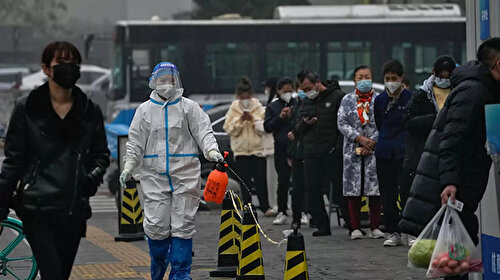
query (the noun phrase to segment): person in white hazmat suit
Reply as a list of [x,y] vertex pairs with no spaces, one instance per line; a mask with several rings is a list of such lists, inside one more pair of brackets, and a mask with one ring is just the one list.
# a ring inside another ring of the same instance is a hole
[[167,62],[161,62],[154,68],[150,78],[149,87],[153,90],[148,101],[141,104],[136,111],[130,127],[124,166],[120,179],[122,186],[129,180],[134,169],[142,163],[140,174],[140,186],[144,195],[144,230],[148,238],[151,260],[151,269],[152,279],[162,279],[170,262],[171,265],[169,279],[181,280],[190,279],[192,248],[192,239],[195,232],[194,218],[198,208],[200,199],[201,169],[198,157],[198,147],[200,147],[205,157],[211,161],[219,161],[223,160],[213,133],[208,115],[192,100],[182,97],[183,91],[178,70],[174,64]]

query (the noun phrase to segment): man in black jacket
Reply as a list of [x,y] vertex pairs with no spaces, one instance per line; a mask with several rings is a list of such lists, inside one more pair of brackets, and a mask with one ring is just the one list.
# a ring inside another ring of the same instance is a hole
[[79,66],[81,59],[80,53],[72,44],[65,42],[54,42],[46,47],[42,55],[42,67],[49,81],[33,91],[27,96],[17,100],[10,121],[5,144],[5,158],[0,176],[0,219],[4,219],[8,212],[7,206],[14,190],[20,180],[20,186],[17,190],[19,202],[15,209],[23,224],[23,230],[32,249],[43,280],[68,279],[81,237],[85,235],[86,221],[91,215],[89,197],[95,194],[109,163],[109,155],[101,110],[75,84],[80,75]]
[[349,226],[347,202],[342,193],[342,143],[343,137],[337,127],[337,114],[341,101],[345,94],[336,81],[321,83],[317,74],[311,71],[302,71],[297,77],[299,84],[299,90],[304,92],[306,97],[299,113],[302,117],[298,124],[298,133],[303,135],[305,165],[305,180],[309,210],[313,220],[318,229],[312,236],[331,235],[329,218],[325,210],[323,195],[325,191],[329,191],[331,182],[335,201],[340,207],[344,219]]
[[[436,119],[424,149],[403,215],[400,226],[403,231],[416,236],[420,233],[442,204],[446,203],[449,198],[453,201],[457,199],[464,202],[464,208],[460,215],[465,226],[473,241],[478,245],[478,220],[474,214],[486,189],[491,161],[485,149],[486,135],[484,105],[500,102],[500,38],[494,38],[484,42],[479,48],[477,55],[478,61],[472,61],[465,65],[455,69],[451,78],[451,82],[453,89]],[[452,279],[464,279],[462,278],[448,278]]]

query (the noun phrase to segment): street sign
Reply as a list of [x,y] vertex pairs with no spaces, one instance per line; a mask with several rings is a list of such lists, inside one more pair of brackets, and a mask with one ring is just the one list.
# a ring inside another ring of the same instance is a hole
[[500,238],[495,237],[484,234],[482,234],[482,255],[483,259],[484,271],[483,280],[500,280]]
[[485,40],[490,38],[490,15],[489,4],[489,0],[481,0],[480,3],[480,38],[481,40]]

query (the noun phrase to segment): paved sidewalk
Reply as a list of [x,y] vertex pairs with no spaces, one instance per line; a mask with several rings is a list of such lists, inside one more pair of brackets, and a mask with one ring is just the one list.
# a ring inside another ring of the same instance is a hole
[[[406,247],[386,248],[382,246],[383,240],[366,239],[351,241],[348,236],[346,230],[337,227],[333,227],[333,236],[325,237],[311,237],[313,230],[307,226],[300,231],[304,234],[310,279],[399,279],[424,279],[425,271],[407,268]],[[87,238],[82,240],[73,271],[72,279],[149,279],[149,259],[146,241],[141,241],[129,243],[121,242],[114,242],[113,238],[117,233],[117,213],[95,213],[89,223]],[[210,279],[209,271],[216,267],[220,215],[218,210],[197,213],[197,222],[198,230],[194,240],[194,249],[195,255],[193,259],[192,274],[193,279]],[[266,279],[283,279],[283,272],[285,261],[286,245],[279,247],[268,242],[261,236],[265,274]],[[289,228],[289,225],[278,226],[272,225],[272,218],[258,217],[265,231],[272,239],[279,241],[283,236],[282,231]]]

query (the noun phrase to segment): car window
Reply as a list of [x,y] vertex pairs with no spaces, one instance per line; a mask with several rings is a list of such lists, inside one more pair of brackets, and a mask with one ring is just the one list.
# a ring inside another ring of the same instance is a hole
[[18,77],[19,74],[18,73],[14,73],[12,74],[0,75],[0,82],[15,82]]
[[107,90],[109,89],[110,80],[108,79],[103,80],[105,81],[101,81],[103,82],[99,84],[100,89]]
[[101,72],[93,72],[87,71],[83,72],[82,70],[80,79],[78,81],[79,85],[80,84],[88,85],[93,84],[91,83],[105,74]]

